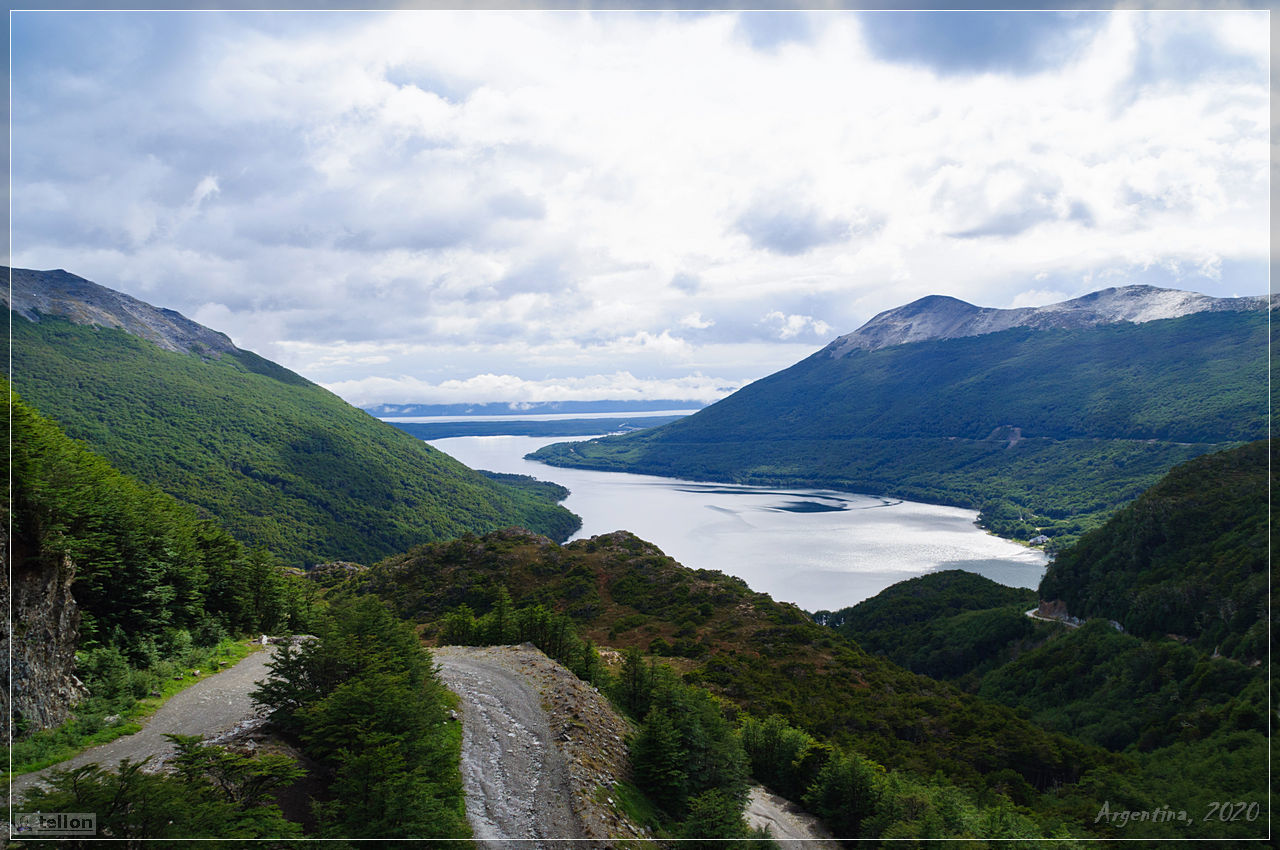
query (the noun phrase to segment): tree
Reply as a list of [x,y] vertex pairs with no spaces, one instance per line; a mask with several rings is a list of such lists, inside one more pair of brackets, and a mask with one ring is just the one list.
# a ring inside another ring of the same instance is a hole
[[686,762],[687,754],[681,746],[679,735],[670,717],[664,710],[654,707],[646,716],[640,732],[631,744],[631,759],[637,781],[648,796],[674,816],[682,810],[686,793],[687,776],[682,767]]
[[687,839],[714,839],[718,841],[693,841],[684,846],[709,850],[723,850],[722,840],[748,837],[749,829],[743,815],[743,803],[719,789],[711,789],[689,800],[688,814],[679,830],[681,837]]

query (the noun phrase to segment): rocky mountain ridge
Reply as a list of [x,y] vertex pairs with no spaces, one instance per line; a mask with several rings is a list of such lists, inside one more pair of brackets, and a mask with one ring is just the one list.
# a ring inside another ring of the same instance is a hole
[[174,352],[193,352],[209,358],[238,350],[229,337],[190,320],[175,311],[156,307],[60,269],[42,271],[29,269],[6,268],[12,286],[11,295],[4,296],[13,312],[33,322],[39,322],[42,315],[63,317],[75,324],[117,328],[152,342],[163,349]]
[[1123,322],[1139,323],[1174,318],[1201,312],[1264,310],[1269,306],[1267,297],[1216,298],[1193,292],[1142,285],[1131,285],[1100,290],[1075,299],[1044,306],[1006,309],[980,307],[949,296],[931,295],[881,313],[851,333],[837,338],[824,349],[833,358],[845,357],[856,350],[872,351],[899,344],[984,335],[1014,328],[1046,329],[1076,329]]

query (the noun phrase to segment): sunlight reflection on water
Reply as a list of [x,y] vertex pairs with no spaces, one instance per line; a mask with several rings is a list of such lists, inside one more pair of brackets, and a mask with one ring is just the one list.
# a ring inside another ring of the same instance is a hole
[[652,543],[687,567],[719,570],[740,577],[754,589],[811,611],[844,607],[870,597],[891,584],[934,570],[962,568],[1011,586],[1036,587],[1047,563],[1043,553],[993,536],[976,527],[974,511],[829,490],[807,490],[694,483],[657,477],[552,467],[523,459],[525,454],[556,440],[538,437],[488,436],[432,440],[430,444],[475,468],[528,475],[562,484],[572,491],[564,506],[583,517],[583,527],[574,539],[625,529]]

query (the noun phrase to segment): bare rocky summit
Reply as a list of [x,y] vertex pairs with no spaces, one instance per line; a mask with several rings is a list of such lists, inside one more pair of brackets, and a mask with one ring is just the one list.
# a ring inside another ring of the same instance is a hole
[[227,336],[190,320],[173,310],[158,308],[60,269],[43,271],[13,268],[7,269],[12,287],[11,296],[4,296],[13,312],[33,322],[39,322],[42,317],[62,317],[75,324],[117,328],[152,342],[167,351],[196,353],[205,357],[216,357],[223,353],[234,352],[237,348]]
[[1218,298],[1192,292],[1141,285],[1132,285],[1101,290],[1075,299],[1045,306],[1007,309],[979,307],[949,296],[931,295],[879,314],[858,329],[833,341],[826,349],[832,358],[844,357],[856,350],[871,351],[899,344],[982,335],[1017,328],[1040,330],[1085,328],[1122,322],[1138,323],[1179,317],[1200,312],[1263,310],[1269,306],[1267,297]]

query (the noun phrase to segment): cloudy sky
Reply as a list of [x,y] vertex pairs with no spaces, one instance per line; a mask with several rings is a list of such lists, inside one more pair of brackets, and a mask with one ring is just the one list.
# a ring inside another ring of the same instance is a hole
[[935,292],[994,307],[1042,304],[1125,283],[1148,283],[1228,296],[1266,291],[1268,199],[1268,34],[1267,12],[911,13],[431,12],[382,13],[14,13],[12,17],[12,260],[17,267],[62,268],[193,318],[357,403],[617,398],[713,399],[805,356],[883,310]]

